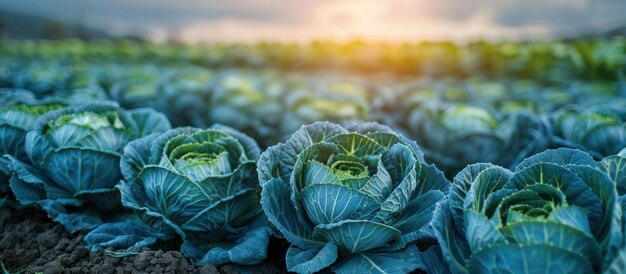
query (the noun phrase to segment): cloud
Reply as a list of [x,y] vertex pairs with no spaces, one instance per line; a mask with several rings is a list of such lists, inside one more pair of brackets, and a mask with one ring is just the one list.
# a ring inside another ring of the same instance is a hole
[[81,21],[93,26],[103,26],[113,32],[143,31],[153,37],[161,37],[172,31],[180,32],[180,36],[189,41],[203,41],[220,39],[231,40],[304,40],[318,38],[344,38],[359,37],[375,39],[468,39],[481,37],[494,38],[539,38],[565,34],[570,35],[600,31],[626,24],[626,1],[620,0],[455,0],[422,1],[406,0],[294,0],[290,1],[256,0],[223,1],[209,0],[181,0],[177,1],[161,0],[142,1],[134,0],[59,0],[53,1],[22,0],[0,2],[0,8],[59,18],[64,20]]
[[199,20],[217,20],[225,18],[237,18],[245,20],[252,20],[265,21],[269,20],[278,22],[295,19],[310,6],[317,6],[325,1],[314,1],[310,0],[300,1],[287,1],[278,5],[274,1],[268,0],[210,1],[196,0],[183,0],[179,1],[159,0],[142,1],[136,0],[95,0],[91,1],[71,0],[42,1],[38,0],[21,0],[0,3],[0,7],[15,10],[35,13],[41,15],[45,14],[56,17],[73,18],[87,17],[101,19],[105,21],[117,21],[137,23],[145,23],[161,25],[166,25],[172,22],[191,22]]
[[494,23],[508,27],[531,26],[549,26],[556,31],[569,33],[601,31],[626,23],[626,17],[623,16],[626,12],[626,1],[598,1],[594,0],[576,1],[550,1],[531,0],[522,2],[513,2],[512,4],[500,7],[493,15],[493,19]]

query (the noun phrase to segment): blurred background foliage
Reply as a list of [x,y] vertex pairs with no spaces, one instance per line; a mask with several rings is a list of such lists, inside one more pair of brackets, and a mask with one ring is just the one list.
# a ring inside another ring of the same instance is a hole
[[[609,155],[626,140],[625,117],[617,112],[585,113],[585,109],[602,109],[608,104],[618,110],[626,107],[626,39],[620,35],[611,38],[550,42],[476,42],[462,45],[449,42],[398,43],[333,42],[240,44],[236,43],[216,43],[208,45],[176,43],[160,44],[130,40],[38,40],[22,41],[8,40],[0,44],[0,88],[29,90],[38,98],[48,98],[112,100],[126,108],[151,107],[166,114],[175,126],[191,126],[205,128],[217,122],[241,130],[254,137],[264,147],[284,140],[301,125],[319,121],[330,121],[348,124],[355,121],[377,121],[391,126],[415,140],[424,149],[428,162],[434,162],[450,176],[471,162],[486,161],[510,167],[528,156],[550,147],[568,146],[593,151],[598,158]],[[600,148],[596,143],[610,140],[615,143],[612,148]],[[611,129],[601,130],[596,127],[612,124]]]

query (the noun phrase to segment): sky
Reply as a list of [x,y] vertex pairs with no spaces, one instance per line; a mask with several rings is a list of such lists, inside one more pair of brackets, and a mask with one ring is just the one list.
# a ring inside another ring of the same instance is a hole
[[249,42],[262,40],[303,42],[318,39],[350,40],[357,39],[381,41],[447,40],[464,41],[478,39],[539,39],[580,35],[600,32],[626,25],[626,0],[299,0],[224,0],[220,1],[208,0],[54,0],[0,0],[0,8],[29,14],[42,15],[69,22],[82,22],[89,26],[100,28],[116,34],[139,34],[155,41],[162,41],[174,36],[187,42],[201,42],[224,41]]

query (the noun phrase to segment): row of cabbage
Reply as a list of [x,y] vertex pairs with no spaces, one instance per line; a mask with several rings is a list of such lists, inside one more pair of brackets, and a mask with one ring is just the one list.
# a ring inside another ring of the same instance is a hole
[[577,81],[548,86],[525,80],[501,80],[469,79],[462,81],[451,79],[406,79],[384,75],[368,77],[331,73],[287,73],[270,70],[210,70],[193,66],[117,65],[108,63],[100,64],[86,62],[72,63],[57,61],[14,62],[4,68],[0,85],[5,88],[32,90],[37,98],[55,97],[70,100],[110,100],[118,102],[124,108],[151,107],[165,114],[175,126],[189,126],[205,128],[215,123],[227,125],[252,136],[264,147],[283,141],[302,125],[320,121],[347,123],[355,121],[376,121],[389,126],[416,140],[423,150],[428,161],[434,163],[451,178],[468,164],[488,161],[511,169],[524,158],[549,148],[564,147],[578,148],[588,152],[597,160],[616,153],[625,145],[626,97],[626,84],[621,82],[593,82]]
[[[281,237],[290,243],[285,260],[289,271],[308,273],[330,270],[337,273],[407,273],[418,269],[431,273],[621,273],[626,265],[626,244],[623,208],[626,204],[626,157],[624,107],[575,109],[570,107],[558,112],[554,122],[544,121],[526,112],[514,112],[502,121],[490,116],[488,109],[466,104],[449,107],[423,105],[418,108],[418,132],[431,132],[447,140],[436,147],[431,139],[415,138],[421,145],[389,126],[368,122],[355,122],[348,126],[318,121],[295,130],[285,141],[263,150],[254,139],[236,129],[218,124],[202,128],[182,127],[172,129],[167,116],[150,108],[122,109],[116,101],[86,99],[40,98],[25,90],[3,89],[0,123],[2,181],[0,189],[7,197],[4,202],[38,206],[70,232],[86,231],[84,242],[92,251],[108,248],[128,250],[117,255],[131,254],[134,248],[165,242],[181,242],[179,249],[197,265],[233,263],[252,266],[265,260],[270,237]],[[449,181],[439,167],[430,163],[427,150],[457,160],[449,149],[462,156],[480,151],[485,159],[475,156]],[[509,169],[492,163],[513,154],[520,158]],[[509,144],[517,138],[530,141],[521,155]],[[482,145],[508,131],[514,134],[501,137],[506,147]],[[558,138],[540,134],[549,127],[559,128]],[[544,143],[577,148],[545,149]],[[493,130],[501,124],[509,126],[507,130]],[[453,129],[466,126],[467,131]],[[524,123],[531,126],[518,129]]]
[[[381,75],[367,77],[320,73],[299,74],[267,70],[213,70],[187,65],[120,64],[59,58],[31,60],[11,57],[0,70],[0,96],[3,106],[0,111],[1,167],[0,202],[39,206],[70,232],[86,231],[85,244],[94,251],[104,248],[130,249],[167,241],[182,241],[180,248],[196,265],[233,263],[253,265],[265,259],[270,237],[283,237],[292,244],[285,259],[289,270],[303,273],[330,270],[340,273],[370,272],[399,273],[420,269],[431,273],[532,272],[559,273],[569,271],[620,273],[625,267],[622,212],[626,190],[626,113],[624,83],[569,81],[546,87],[531,81],[470,79],[406,79]],[[391,127],[361,121],[378,121]],[[331,121],[344,124],[318,123],[314,121]]]
[[347,42],[317,41],[309,43],[274,43],[240,44],[214,43],[207,45],[175,44],[158,44],[129,41],[97,41],[85,42],[78,40],[54,41],[4,41],[0,46],[0,55],[5,56],[36,59],[57,58],[79,60],[156,62],[170,64],[194,64],[211,68],[222,68],[245,67],[306,70],[331,69],[364,72],[390,71],[395,74],[463,77],[472,76],[504,77],[522,79],[533,79],[551,82],[560,82],[576,79],[596,80],[600,79],[611,80],[623,79],[626,74],[624,57],[626,53],[626,41],[623,37],[617,36],[611,38],[562,41],[510,42],[492,42],[478,41],[466,44],[457,44],[450,42],[392,43],[377,43],[357,41]]

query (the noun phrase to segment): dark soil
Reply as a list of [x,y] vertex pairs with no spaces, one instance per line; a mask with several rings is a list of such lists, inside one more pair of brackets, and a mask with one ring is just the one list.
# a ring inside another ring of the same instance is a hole
[[270,242],[269,257],[265,263],[252,269],[235,265],[226,265],[218,267],[207,265],[200,267],[194,266],[178,251],[170,251],[146,248],[137,251],[136,255],[121,257],[114,257],[111,252],[102,251],[90,254],[82,245],[83,234],[72,235],[66,232],[60,224],[54,223],[43,213],[35,208],[27,208],[19,209],[7,207],[0,209],[0,261],[4,266],[5,270],[11,273],[19,272],[24,273],[240,273],[244,272],[265,273],[286,273],[284,258],[287,246],[284,241],[274,239]]

